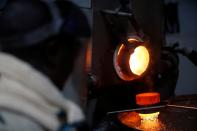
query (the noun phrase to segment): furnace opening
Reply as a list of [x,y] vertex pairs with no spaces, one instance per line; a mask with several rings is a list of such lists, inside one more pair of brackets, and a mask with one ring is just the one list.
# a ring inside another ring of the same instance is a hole
[[148,66],[150,58],[149,59],[149,54],[147,49],[145,49],[147,48],[143,46],[139,46],[135,48],[133,53],[131,55],[129,61],[130,68],[132,72],[133,73],[139,76],[145,72]]
[[114,67],[117,74],[122,80],[126,81],[130,81],[137,78],[142,76],[144,74],[148,67],[150,59],[150,55],[148,50],[146,46],[146,42],[144,42],[141,38],[137,37],[132,37],[127,40],[127,42],[121,42],[118,46],[114,54]]

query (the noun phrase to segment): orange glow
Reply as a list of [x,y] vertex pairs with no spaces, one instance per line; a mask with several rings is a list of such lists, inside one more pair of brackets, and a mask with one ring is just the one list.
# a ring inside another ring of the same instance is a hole
[[149,64],[150,57],[149,54],[148,49],[147,51],[146,47],[142,46],[139,46],[134,49],[134,53],[132,53],[129,60],[130,68],[130,69],[132,72],[133,73],[139,76],[145,72]]
[[135,129],[146,131],[152,131],[165,130],[165,128],[164,124],[160,121],[159,120],[158,118],[159,112],[148,114],[139,114],[135,112],[125,112],[118,114],[118,118],[121,123],[128,127]]
[[155,92],[151,92],[147,93],[143,93],[136,95],[136,104],[142,106],[150,105],[159,103],[160,101],[160,94]]
[[121,45],[118,51],[118,55],[120,55],[120,51],[123,49],[124,45],[125,44],[121,44]]
[[140,125],[141,121],[141,119],[138,113],[134,112],[122,112],[124,113],[120,113],[118,116],[118,120],[119,119],[121,123],[127,126],[132,128],[133,127],[139,125]]
[[144,114],[139,114],[140,118],[143,120],[148,120],[153,121],[158,119],[159,112],[155,112],[157,113]]
[[135,38],[130,38],[129,37],[128,42],[133,42],[133,41],[137,42],[140,41]]
[[90,41],[86,42],[88,43],[87,47],[86,56],[86,68],[87,72],[89,72],[91,68],[92,58],[92,43],[91,45]]
[[139,115],[141,118],[141,122],[140,126],[136,127],[139,129],[145,131],[156,131],[165,130],[165,128],[163,124],[163,123],[160,122],[158,118],[159,112],[155,112],[157,113],[143,114],[139,114]]

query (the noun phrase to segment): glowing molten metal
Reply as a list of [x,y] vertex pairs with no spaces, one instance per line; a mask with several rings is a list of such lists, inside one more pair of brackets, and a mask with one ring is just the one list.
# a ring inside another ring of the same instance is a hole
[[[165,130],[165,128],[164,124],[160,121],[158,117],[160,113],[161,112],[148,113],[146,114],[134,112],[123,112],[118,114],[118,118],[120,122],[128,127],[140,130],[147,131],[156,131]],[[143,93],[136,95],[136,104],[140,106],[144,107],[156,104],[160,102],[160,94],[156,92],[151,92],[147,93]]]
[[139,126],[141,122],[141,119],[138,113],[134,112],[123,112],[122,114],[121,112],[118,116],[118,120],[119,119],[121,123],[127,126],[133,128],[131,127]]
[[143,46],[139,46],[134,49],[134,53],[132,53],[129,60],[130,68],[132,72],[133,73],[139,76],[146,71],[147,67],[148,67],[150,58],[149,57],[149,53],[147,49]]
[[151,92],[147,93],[143,93],[136,95],[136,104],[142,106],[144,106],[156,104],[160,102],[160,94],[155,92]]
[[139,115],[141,118],[141,124],[138,128],[145,131],[159,131],[163,128],[163,124],[160,122],[158,118],[159,112],[155,112],[157,113],[143,114],[139,114]]
[[159,112],[155,112],[157,113],[144,114],[139,114],[139,115],[142,121],[143,120],[153,121],[158,119]]
[[159,112],[148,114],[139,114],[135,112],[123,112],[118,115],[118,119],[119,119],[121,123],[128,127],[140,130],[147,131],[159,131],[163,129],[164,129],[164,127],[163,123],[160,122],[158,118]]

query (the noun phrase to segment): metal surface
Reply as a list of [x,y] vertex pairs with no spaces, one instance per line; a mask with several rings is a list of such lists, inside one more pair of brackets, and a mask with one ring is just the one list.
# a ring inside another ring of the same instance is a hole
[[130,13],[118,11],[108,10],[102,10],[103,13],[105,13],[119,16],[124,16],[131,17],[133,15]]
[[196,131],[197,129],[196,120],[197,122],[197,105],[196,107],[197,101],[197,95],[192,95],[188,96],[179,96],[177,97],[171,101],[170,100],[168,105],[166,102],[166,104],[159,106],[155,106],[151,107],[134,109],[110,112],[107,115],[110,121],[115,125],[117,125],[112,127],[116,128],[115,127],[119,130],[125,130],[134,129],[138,130],[143,127],[139,125],[130,125],[130,127],[128,127],[122,124],[118,119],[118,114],[125,112],[144,112],[142,111],[147,110],[151,111],[156,110],[160,112],[160,114],[158,118],[158,123],[149,123],[146,128],[149,129],[151,129],[150,124],[152,124],[156,127],[154,124],[159,124],[160,129],[155,129],[158,131]]
[[[159,122],[160,123],[156,123],[162,125],[161,129],[157,129],[157,130],[162,131],[167,131],[171,130],[176,131],[193,131],[197,130],[197,124],[196,126],[197,116],[197,109],[195,108],[180,107],[162,106],[158,106],[160,107],[155,107],[154,109],[157,108],[158,108],[160,112],[159,119],[158,118]],[[117,119],[117,115],[121,112],[115,112],[107,114],[112,118],[112,121],[116,119]],[[133,125],[133,129],[138,129],[143,128],[139,125]],[[131,111],[135,111],[140,112],[144,110],[145,109],[134,109]],[[151,129],[150,125],[146,125],[148,126],[147,129]],[[152,107],[148,109],[151,110],[154,108]],[[125,111],[128,112],[129,110]],[[145,108],[146,109],[147,111],[147,108]],[[116,116],[113,116],[114,115]]]
[[190,109],[197,110],[197,107],[190,107],[186,106],[174,105],[168,104],[170,105],[166,105],[169,107],[180,108]]
[[162,105],[158,106],[146,107],[142,108],[130,109],[126,110],[116,111],[108,112],[107,115],[118,113],[125,112],[139,111],[146,110],[151,110],[158,109],[166,107],[166,105]]

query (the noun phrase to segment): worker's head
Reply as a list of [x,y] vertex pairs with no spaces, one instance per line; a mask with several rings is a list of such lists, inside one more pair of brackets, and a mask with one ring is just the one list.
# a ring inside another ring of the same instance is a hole
[[80,10],[75,5],[70,2],[61,0],[52,1],[48,0],[1,0],[0,5],[0,46],[2,51],[10,53],[21,59],[26,61],[45,74],[58,86],[61,88],[70,73],[71,73],[75,59],[78,54],[84,43],[81,42],[81,38],[85,38],[85,39],[90,37],[90,30],[86,18]]

